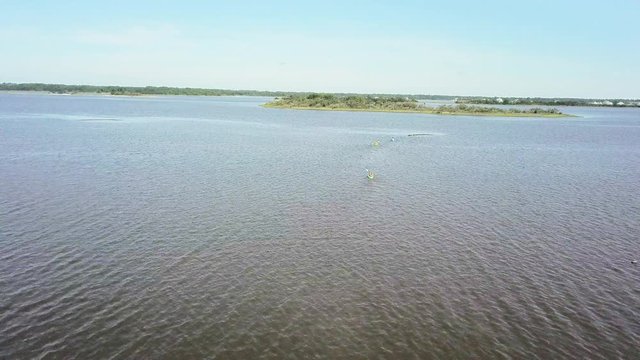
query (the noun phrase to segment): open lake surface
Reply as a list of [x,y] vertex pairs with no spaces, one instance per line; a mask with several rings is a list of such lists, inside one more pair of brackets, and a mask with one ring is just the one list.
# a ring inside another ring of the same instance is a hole
[[[581,117],[549,119],[280,110],[259,107],[269,98],[241,97],[118,97],[0,94],[0,358],[171,358],[257,359],[262,358],[389,358],[637,359],[640,352],[640,265],[630,261],[640,258],[640,109],[594,108],[562,108]],[[378,177],[368,181],[365,169],[372,169]]]

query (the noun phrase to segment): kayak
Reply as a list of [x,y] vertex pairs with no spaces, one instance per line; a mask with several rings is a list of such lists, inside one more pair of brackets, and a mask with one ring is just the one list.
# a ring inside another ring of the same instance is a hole
[[375,177],[375,173],[373,171],[369,170],[368,172],[367,170],[367,177],[369,180],[373,180]]

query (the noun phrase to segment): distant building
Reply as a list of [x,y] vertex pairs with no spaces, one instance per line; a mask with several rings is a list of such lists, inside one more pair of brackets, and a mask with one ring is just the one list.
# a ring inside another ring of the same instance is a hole
[[500,103],[500,104],[504,102],[503,99],[498,97],[495,101],[498,103]]
[[607,106],[612,106],[613,104],[613,102],[607,100],[602,103]]
[[625,104],[625,103],[621,101],[616,104],[618,106],[624,106]]

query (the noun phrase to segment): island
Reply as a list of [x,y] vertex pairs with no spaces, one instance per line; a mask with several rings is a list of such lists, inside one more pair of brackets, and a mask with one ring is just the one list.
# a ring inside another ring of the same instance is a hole
[[386,112],[417,113],[443,115],[501,116],[506,117],[562,117],[571,115],[565,114],[554,108],[531,108],[527,109],[505,108],[465,105],[467,104],[445,105],[431,107],[413,98],[397,96],[384,97],[376,96],[351,95],[343,96],[332,94],[325,94],[314,93],[301,95],[289,95],[277,98],[263,106],[269,108],[304,110],[362,111],[367,112]]

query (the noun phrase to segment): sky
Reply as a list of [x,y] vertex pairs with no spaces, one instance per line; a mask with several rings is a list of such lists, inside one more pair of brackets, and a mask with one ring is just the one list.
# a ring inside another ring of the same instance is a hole
[[640,98],[640,0],[578,1],[559,0],[521,1],[468,0],[450,1],[278,1],[89,1],[0,1],[0,82],[34,82],[101,85],[202,87],[207,88],[333,92],[609,98]]

